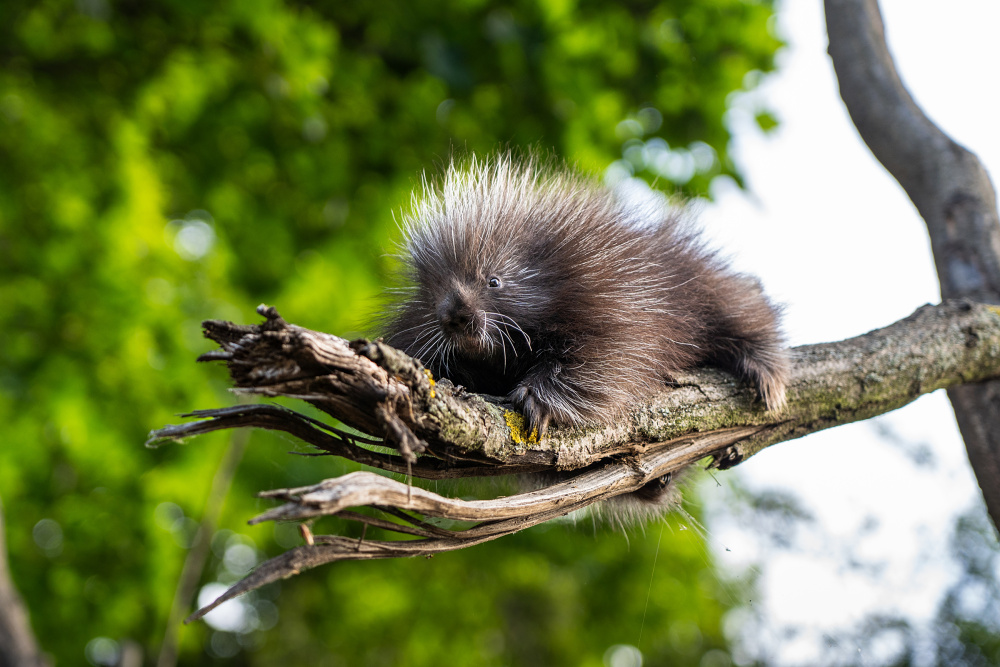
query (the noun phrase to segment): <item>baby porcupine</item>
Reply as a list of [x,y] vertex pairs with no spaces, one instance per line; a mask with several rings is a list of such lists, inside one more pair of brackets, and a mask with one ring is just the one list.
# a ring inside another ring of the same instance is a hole
[[788,362],[775,312],[755,279],[736,273],[703,244],[676,208],[625,201],[596,181],[563,168],[505,155],[450,166],[439,183],[425,182],[403,222],[405,269],[412,288],[390,313],[384,338],[392,345],[420,359],[434,373],[476,392],[508,397],[526,416],[528,434],[535,428],[540,439],[549,425],[615,421],[628,405],[662,387],[675,373],[704,363],[723,367],[756,386],[770,410],[784,405]]

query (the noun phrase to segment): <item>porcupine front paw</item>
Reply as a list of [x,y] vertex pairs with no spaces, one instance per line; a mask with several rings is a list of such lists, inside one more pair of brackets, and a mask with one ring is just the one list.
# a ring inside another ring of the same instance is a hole
[[539,441],[543,439],[549,424],[554,419],[554,412],[542,401],[538,398],[537,394],[530,386],[520,385],[508,395],[508,399],[513,403],[524,416],[525,420],[525,431],[528,437],[536,435]]

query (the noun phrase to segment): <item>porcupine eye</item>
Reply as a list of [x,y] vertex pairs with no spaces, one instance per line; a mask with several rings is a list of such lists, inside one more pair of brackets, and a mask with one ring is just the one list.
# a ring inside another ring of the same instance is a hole
[[502,282],[500,278],[496,276],[490,276],[487,281],[490,288],[499,288],[502,286]]

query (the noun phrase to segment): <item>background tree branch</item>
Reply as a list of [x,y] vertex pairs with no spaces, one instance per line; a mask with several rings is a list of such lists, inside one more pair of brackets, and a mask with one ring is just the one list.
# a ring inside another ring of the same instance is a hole
[[[533,491],[490,500],[470,501],[452,499],[371,473],[357,472],[309,486],[261,493],[286,502],[252,520],[309,520],[324,516],[339,516],[421,539],[414,541],[358,541],[336,536],[314,536],[306,529],[307,544],[269,561],[192,619],[231,597],[320,564],[337,560],[383,558],[436,553],[478,544],[622,494],[627,494],[710,456],[712,467],[729,468],[768,446],[840,424],[866,419],[899,407],[932,390],[1000,377],[1000,308],[960,301],[924,307],[893,325],[846,341],[795,348],[786,409],[777,414],[765,411],[753,391],[719,370],[697,369],[614,426],[556,429],[541,443],[524,435],[521,417],[501,404],[432,378],[416,360],[380,342],[346,340],[286,323],[273,308],[258,308],[267,320],[253,327],[215,321],[205,322],[205,333],[222,347],[200,359],[225,361],[239,392],[301,398],[336,418],[379,439],[356,435],[288,410],[263,404],[191,413],[204,420],[166,427],[150,434],[149,446],[223,428],[250,426],[287,431],[322,450],[392,472],[433,479],[550,471],[547,485]],[[472,527],[440,528],[410,514],[476,524]],[[371,507],[405,523],[350,512],[356,507]],[[395,445],[398,455],[371,450],[372,444]]]
[[41,652],[32,630],[27,610],[13,582],[8,565],[5,535],[5,527],[2,502],[0,502],[0,667],[48,667],[52,662]]
[[[985,169],[975,155],[949,138],[925,115],[901,82],[888,49],[877,0],[827,0],[825,5],[830,55],[834,64],[842,98],[859,133],[879,161],[901,185],[927,224],[944,299],[966,298],[985,303],[1000,304],[1000,233],[995,190]],[[1000,526],[1000,381],[956,387],[948,391],[973,469],[995,526]]]

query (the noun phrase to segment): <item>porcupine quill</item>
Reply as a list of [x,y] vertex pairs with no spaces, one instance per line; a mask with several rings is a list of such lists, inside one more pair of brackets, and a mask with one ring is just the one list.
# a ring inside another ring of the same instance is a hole
[[[716,253],[706,248],[680,208],[625,200],[596,180],[538,158],[501,155],[451,164],[439,181],[425,180],[402,224],[404,235],[402,256],[408,289],[388,314],[383,334],[388,343],[420,359],[431,372],[475,392],[507,397],[526,417],[527,431],[543,438],[549,426],[616,421],[630,405],[660,389],[676,373],[700,365],[717,365],[756,387],[769,410],[780,410],[784,403],[789,361],[778,325],[778,311],[764,295],[757,279],[732,271]],[[655,500],[667,482],[632,496]]]

